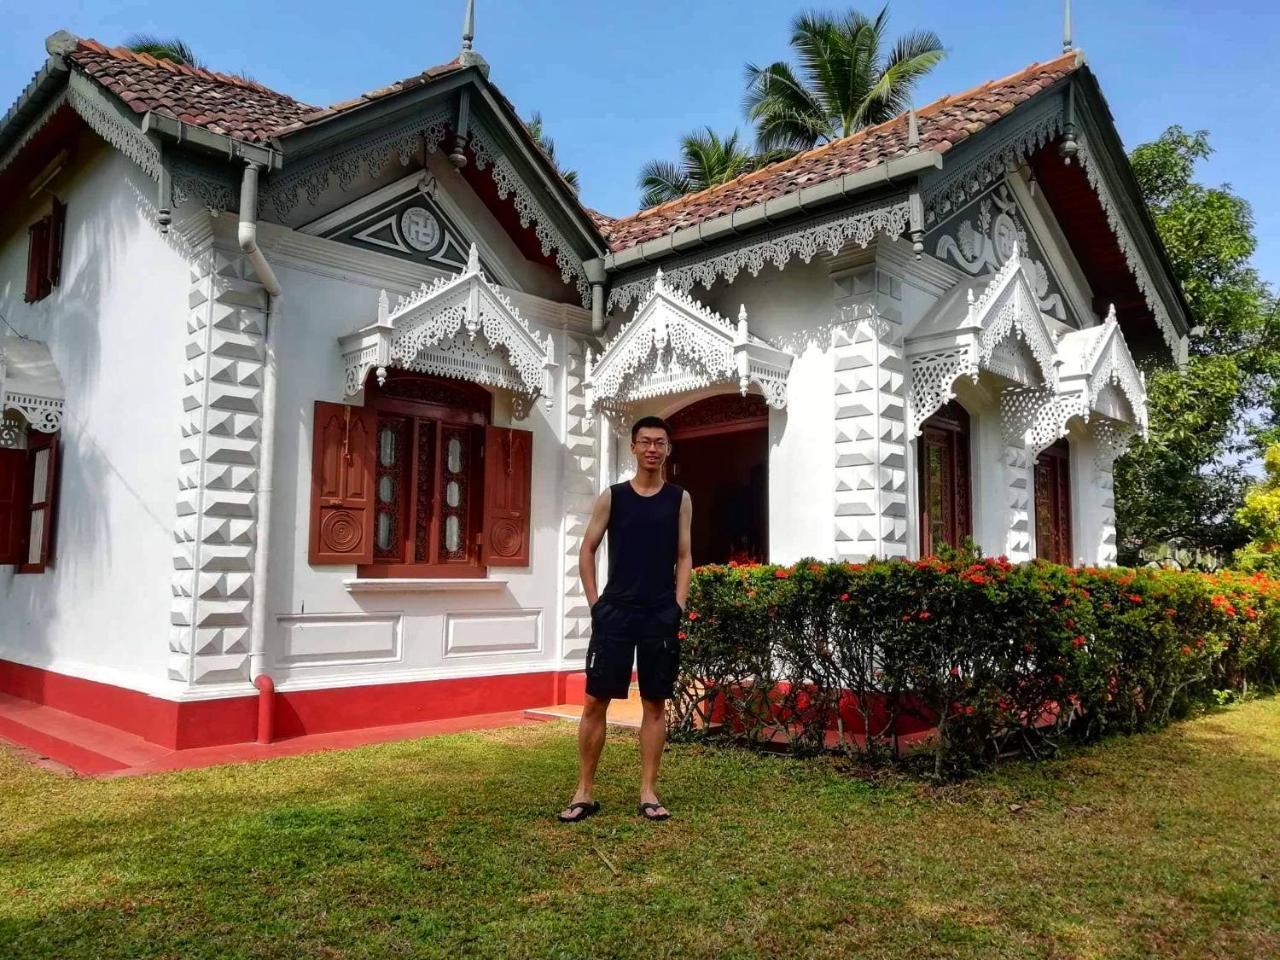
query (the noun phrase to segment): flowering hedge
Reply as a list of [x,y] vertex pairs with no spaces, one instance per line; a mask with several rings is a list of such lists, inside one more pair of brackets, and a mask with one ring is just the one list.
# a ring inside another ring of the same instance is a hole
[[916,562],[827,563],[807,560],[792,566],[708,566],[695,571],[683,630],[682,672],[670,719],[675,735],[709,737],[725,733],[802,752],[837,749],[865,756],[903,755],[911,743],[926,743],[935,775],[982,766],[1011,749],[1039,755],[1067,736],[1080,738],[1157,728],[1197,707],[1280,679],[1280,582],[1261,575],[1203,574],[1124,568],[1065,568],[1038,561],[1015,565],[1004,559],[955,554]]

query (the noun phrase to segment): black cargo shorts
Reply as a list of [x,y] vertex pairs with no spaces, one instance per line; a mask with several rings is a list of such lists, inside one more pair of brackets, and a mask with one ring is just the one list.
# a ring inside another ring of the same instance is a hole
[[675,599],[655,607],[631,608],[601,597],[591,609],[592,633],[586,660],[586,693],[600,699],[626,699],[629,692],[633,662],[638,674],[638,684],[642,699],[658,701],[672,698],[679,666],[680,644],[678,636],[682,614]]

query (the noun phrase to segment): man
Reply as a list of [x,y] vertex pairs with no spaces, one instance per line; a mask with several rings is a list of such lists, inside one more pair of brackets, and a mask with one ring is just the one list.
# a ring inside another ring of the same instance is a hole
[[[635,478],[608,488],[596,501],[580,552],[579,571],[586,597],[591,606],[592,636],[587,655],[586,697],[579,729],[579,784],[570,805],[558,815],[563,822],[580,822],[601,809],[593,796],[595,773],[605,740],[607,709],[612,698],[628,698],[633,660],[636,664],[643,714],[640,736],[642,767],[638,814],[650,821],[668,820],[670,814],[657,797],[656,784],[666,731],[665,701],[672,696],[679,663],[678,632],[687,598],[691,572],[691,501],[687,492],[663,479],[663,468],[671,452],[670,427],[657,416],[638,419],[631,429],[631,448],[637,467]],[[606,533],[609,538],[609,572],[605,592],[598,596],[596,578],[596,553]]]

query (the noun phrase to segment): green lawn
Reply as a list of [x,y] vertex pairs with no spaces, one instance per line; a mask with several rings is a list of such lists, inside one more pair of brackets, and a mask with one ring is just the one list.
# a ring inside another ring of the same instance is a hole
[[1280,701],[1264,699],[1147,736],[1118,740],[1041,765],[1015,764],[987,777],[939,789],[891,776],[871,783],[820,764],[678,745],[667,754],[664,796],[678,818],[666,824],[643,824],[632,813],[638,758],[634,738],[612,736],[605,757],[601,815],[575,828],[552,821],[575,776],[573,727],[548,724],[141,779],[99,782],[68,779],[39,770],[0,750],[0,958],[282,957],[911,957],[1280,957]]

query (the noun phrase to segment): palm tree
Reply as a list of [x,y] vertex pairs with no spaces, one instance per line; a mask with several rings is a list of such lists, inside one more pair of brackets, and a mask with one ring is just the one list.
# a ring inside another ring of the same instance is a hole
[[641,204],[646,208],[726,182],[769,161],[773,157],[758,157],[741,146],[737,130],[723,139],[709,127],[701,131],[681,137],[680,162],[653,160],[645,164],[637,180],[642,191]]
[[178,38],[163,40],[151,34],[135,34],[126,41],[125,47],[134,52],[145,53],[157,59],[166,59],[176,64],[199,68],[204,66],[197,58],[189,44]]
[[540,112],[534,112],[526,126],[532,138],[543,151],[564,180],[576,194],[579,188],[579,179],[577,171],[563,169],[556,158],[554,141],[546,134],[543,119]]
[[793,20],[791,45],[799,60],[798,69],[782,61],[763,67],[748,63],[745,106],[748,117],[755,125],[759,150],[783,149],[795,153],[896,117],[908,108],[913,87],[945,55],[939,37],[931,31],[913,32],[899,38],[886,58],[887,5],[873,20],[855,10],[841,17],[817,12],[802,13]]

